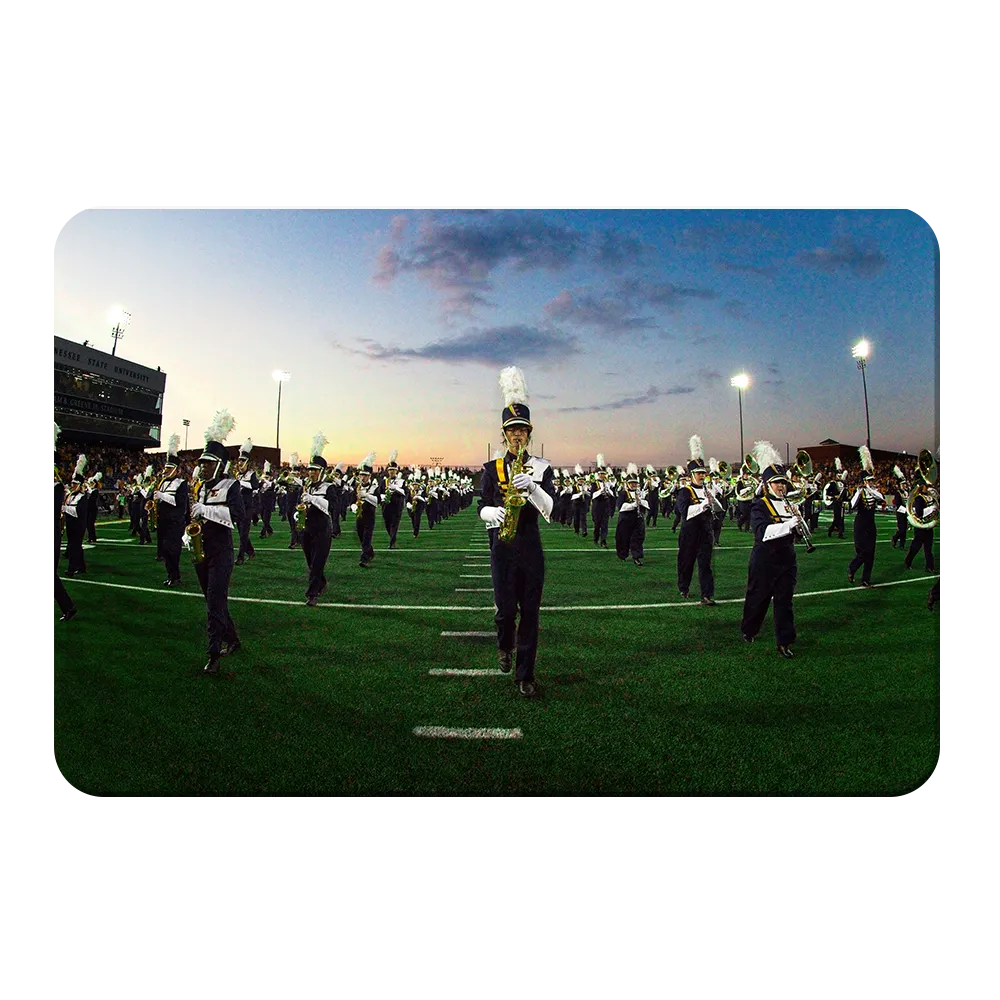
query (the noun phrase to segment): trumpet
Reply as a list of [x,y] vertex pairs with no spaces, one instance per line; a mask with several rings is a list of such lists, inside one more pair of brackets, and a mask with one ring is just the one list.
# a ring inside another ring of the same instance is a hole
[[796,503],[786,500],[786,504],[791,511],[797,523],[796,529],[804,541],[807,553],[811,553],[816,550],[811,540],[811,534],[805,519]]

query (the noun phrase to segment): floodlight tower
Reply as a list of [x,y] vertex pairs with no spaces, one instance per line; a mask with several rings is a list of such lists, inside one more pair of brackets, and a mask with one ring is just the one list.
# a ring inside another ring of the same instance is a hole
[[738,388],[739,406],[740,434],[740,461],[742,461],[745,454],[744,449],[744,435],[742,409],[742,391],[748,387],[750,381],[747,375],[744,373],[731,378],[731,386]]
[[866,417],[866,442],[869,452],[871,449],[869,410],[868,402],[866,380],[865,374],[867,359],[870,353],[870,343],[865,339],[863,339],[856,344],[852,350],[852,356],[856,359],[858,368],[860,369],[862,374]]
[[281,389],[282,383],[290,379],[291,377],[290,373],[282,370],[274,370],[271,377],[278,383],[277,406],[276,435],[276,448],[278,451],[278,460],[280,466],[280,411]]
[[113,325],[112,334],[114,340],[112,352],[112,356],[115,356],[118,341],[124,337],[124,331],[130,322],[131,314],[119,305],[115,305],[109,311],[109,318]]

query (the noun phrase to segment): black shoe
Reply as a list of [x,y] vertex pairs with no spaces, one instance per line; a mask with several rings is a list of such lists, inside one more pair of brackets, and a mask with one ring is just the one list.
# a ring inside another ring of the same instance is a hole
[[779,654],[783,657],[789,659],[793,658],[794,655],[790,647],[786,645],[784,646],[778,644],[777,649]]
[[874,587],[873,586],[870,582],[862,580],[861,585],[865,588],[871,589]]
[[246,560],[244,556],[240,556],[236,561],[235,564],[236,566],[240,566],[244,564]]
[[306,601],[306,605],[310,607],[316,607],[318,603],[318,598],[314,595],[308,597]]
[[288,547],[290,549],[294,549],[296,546],[294,542],[291,542]]
[[717,606],[717,604],[712,597],[703,597],[700,602],[702,606]]
[[157,555],[156,557],[156,561],[164,561],[164,557],[161,555]]
[[171,579],[166,582],[166,586],[173,587],[180,585],[181,581],[180,579]]
[[77,613],[77,609],[75,605],[66,612],[60,616],[59,621],[69,621],[73,619]]
[[680,590],[679,593],[682,598],[687,599],[688,599],[689,595],[687,591]]
[[849,582],[853,584],[855,581],[854,573],[848,572],[847,579],[848,577]]
[[642,559],[640,558],[634,558],[633,561],[636,566],[642,567],[644,564]]
[[608,547],[606,541],[602,541],[601,543],[601,547],[606,549]]
[[532,698],[537,697],[539,693],[538,685],[532,680],[526,680],[518,682],[518,691],[523,697]]
[[755,637],[747,635],[746,633],[742,633],[742,638],[745,643],[752,643],[755,641]]
[[210,657],[209,661],[206,663],[201,672],[203,676],[218,676],[220,669],[220,662],[218,657]]
[[904,559],[904,566],[906,569],[910,569],[912,564],[911,564],[910,560],[906,559]]
[[163,581],[162,585],[165,586],[169,586],[171,582],[169,578]]
[[498,650],[498,665],[501,672],[506,674],[511,671],[513,663],[513,651],[502,650]]
[[249,560],[253,560],[254,559],[256,555],[256,551],[252,549],[248,555]]
[[358,563],[361,568],[369,568],[370,564],[368,561],[362,560]]
[[237,653],[242,647],[241,641],[237,639],[233,642],[224,644],[220,652],[220,656],[228,656]]

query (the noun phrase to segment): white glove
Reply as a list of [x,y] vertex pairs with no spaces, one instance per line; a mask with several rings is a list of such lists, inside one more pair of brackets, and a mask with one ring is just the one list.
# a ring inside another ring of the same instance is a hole
[[488,506],[482,508],[479,514],[480,518],[490,527],[496,527],[504,522],[506,515],[506,510],[502,507],[492,507]]
[[205,507],[203,504],[196,502],[192,507],[192,517],[205,516]]
[[380,498],[381,502],[385,502],[387,499],[387,494],[381,494]]
[[413,507],[412,503],[407,503],[405,508],[409,511],[412,511]]
[[513,485],[519,492],[525,492],[530,495],[537,488],[537,484],[533,481],[530,475],[522,472],[514,476],[512,480]]
[[620,512],[632,511],[636,509],[636,504],[625,502],[620,507]]

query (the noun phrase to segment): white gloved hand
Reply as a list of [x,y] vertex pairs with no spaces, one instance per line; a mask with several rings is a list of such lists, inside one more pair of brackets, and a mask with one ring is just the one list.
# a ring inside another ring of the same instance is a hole
[[519,491],[525,491],[530,495],[537,488],[537,484],[533,481],[530,475],[522,472],[514,476],[512,480],[513,486]]
[[196,502],[192,507],[192,517],[205,516],[205,507],[203,504]]
[[487,506],[482,508],[479,514],[480,518],[490,526],[495,526],[503,523],[506,516],[506,510],[502,507],[491,507]]
[[405,508],[409,511],[412,511],[413,507],[412,503],[407,503]]
[[636,509],[636,504],[625,502],[620,507],[620,512],[632,511]]

